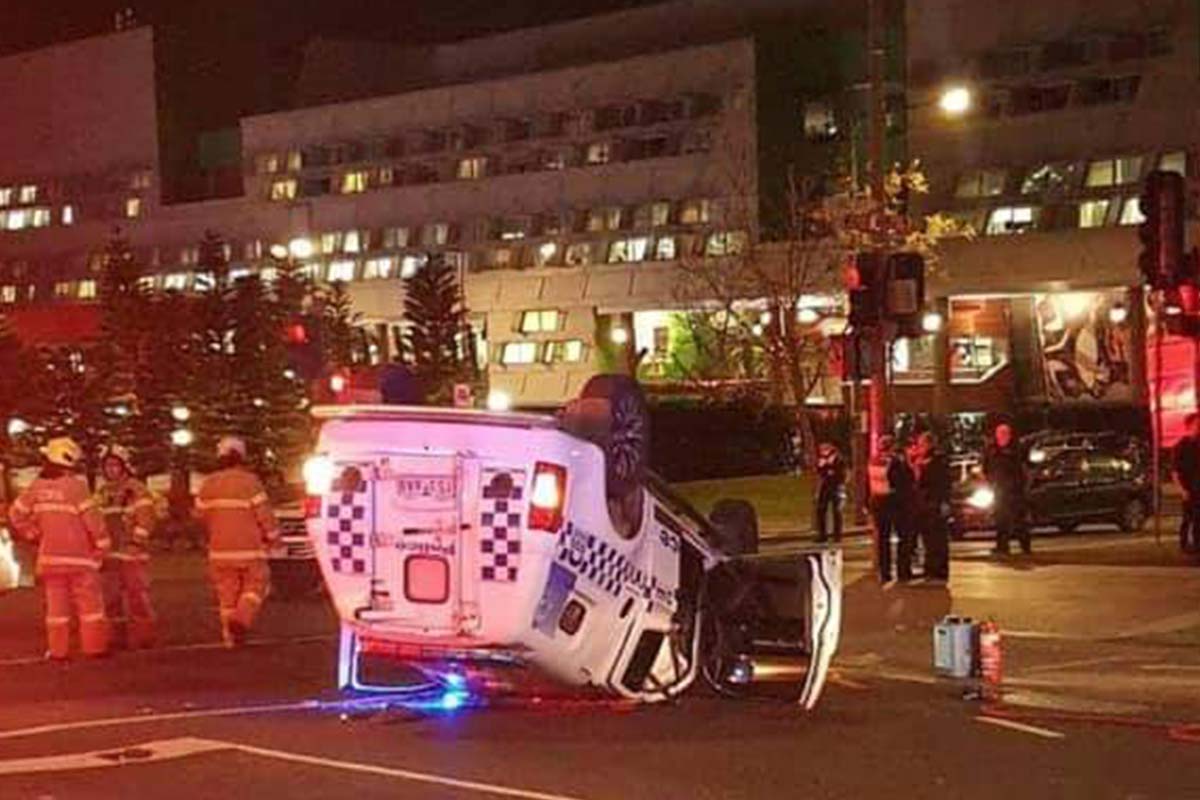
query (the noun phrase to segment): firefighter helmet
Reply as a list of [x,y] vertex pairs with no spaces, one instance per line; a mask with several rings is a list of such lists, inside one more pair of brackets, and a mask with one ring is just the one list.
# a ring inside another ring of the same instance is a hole
[[216,450],[218,458],[223,458],[235,453],[244,459],[246,456],[247,448],[244,440],[239,437],[233,436],[224,436],[218,441]]
[[83,452],[80,446],[70,437],[57,437],[48,441],[46,445],[39,450],[47,461],[53,464],[69,468],[75,468],[83,460]]

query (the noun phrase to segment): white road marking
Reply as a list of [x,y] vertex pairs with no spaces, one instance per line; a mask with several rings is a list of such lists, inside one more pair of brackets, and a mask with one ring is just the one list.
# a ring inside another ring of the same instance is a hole
[[0,776],[78,770],[151,763],[220,750],[229,750],[231,746],[222,742],[188,737],[184,737],[84,753],[25,758],[0,761]]
[[245,745],[236,745],[237,751],[290,762],[400,779],[415,782],[432,784],[497,796],[521,798],[525,800],[581,800],[576,796],[572,796],[518,788],[478,781],[465,780],[434,774],[353,762],[343,761]]
[[262,714],[292,711],[311,710],[321,707],[321,702],[313,700],[306,700],[297,702],[249,706],[226,707],[154,714],[144,714],[121,717],[112,717],[61,723],[54,723],[20,729],[0,730],[0,740],[88,729],[126,725],[145,724],[175,720]]
[[1146,664],[1140,665],[1140,669],[1147,671],[1176,671],[1185,672],[1200,671],[1200,665],[1196,664],[1182,664],[1158,663],[1156,664]]
[[1031,734],[1045,739],[1065,739],[1065,733],[1022,723],[1007,719],[983,715],[975,716],[975,720],[983,723]]
[[130,766],[164,761],[213,752],[238,752],[269,759],[445,787],[494,796],[517,798],[524,800],[581,800],[575,796],[544,792],[485,782],[461,779],[437,774],[327,758],[224,741],[190,737],[181,737],[86,753],[27,758],[0,761],[0,776]]
[[1046,664],[1025,668],[1022,672],[1028,674],[1066,670],[1082,667],[1097,666],[1102,664],[1119,662],[1129,660],[1130,656],[1109,656],[1087,659],[1083,659]]

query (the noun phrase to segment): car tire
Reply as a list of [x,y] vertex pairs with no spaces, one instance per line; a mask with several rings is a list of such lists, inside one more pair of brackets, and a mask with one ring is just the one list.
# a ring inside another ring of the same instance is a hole
[[728,555],[735,556],[758,553],[759,533],[757,514],[753,505],[747,501],[738,499],[722,499],[715,504],[708,518],[718,533],[718,543],[721,550]]
[[581,393],[583,399],[608,399],[611,411],[611,429],[606,441],[601,444],[605,458],[607,495],[621,499],[642,485],[649,459],[650,429],[649,413],[642,389],[633,378],[623,375],[596,375],[586,383]]
[[1138,498],[1131,498],[1122,509],[1118,524],[1122,531],[1128,533],[1136,533],[1143,529],[1147,517],[1145,504]]

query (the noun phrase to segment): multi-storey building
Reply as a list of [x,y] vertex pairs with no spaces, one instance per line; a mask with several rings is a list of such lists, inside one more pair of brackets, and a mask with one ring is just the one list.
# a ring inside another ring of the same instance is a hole
[[[1197,168],[1193,126],[1200,96],[1197,5],[1174,0],[1143,4],[1074,1],[1049,5],[1028,0],[989,4],[958,0],[916,0],[907,4],[908,148],[922,162],[932,187],[924,207],[950,214],[977,231],[974,241],[947,243],[935,287],[950,321],[936,340],[907,343],[898,360],[897,378],[913,385],[899,393],[900,408],[919,408],[931,395],[944,411],[1135,404],[1144,402],[1141,278],[1137,266],[1138,196],[1146,173],[1157,168],[1192,176]],[[971,114],[949,121],[938,110],[935,97],[950,84],[969,86],[975,99]],[[950,351],[946,369],[932,354]]]

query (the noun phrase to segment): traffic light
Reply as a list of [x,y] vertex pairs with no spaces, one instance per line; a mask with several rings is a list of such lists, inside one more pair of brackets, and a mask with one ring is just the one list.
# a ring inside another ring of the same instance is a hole
[[856,254],[854,266],[848,271],[847,280],[850,307],[849,320],[850,326],[856,330],[877,325],[882,320],[886,266],[879,253],[864,252]]
[[304,314],[293,317],[285,326],[284,337],[287,354],[288,367],[300,380],[311,381],[319,379],[324,371],[324,361],[322,348],[320,320],[314,315]]
[[1192,280],[1190,264],[1184,257],[1184,201],[1185,185],[1182,176],[1174,172],[1155,170],[1148,175],[1139,201],[1140,209],[1144,219],[1137,229],[1142,248],[1137,261],[1145,283],[1156,290],[1170,289]]

